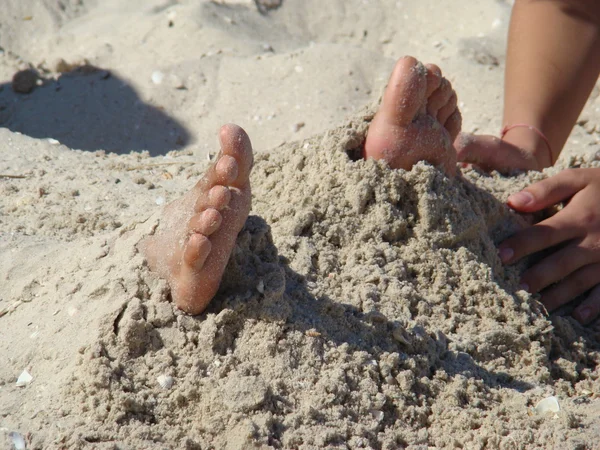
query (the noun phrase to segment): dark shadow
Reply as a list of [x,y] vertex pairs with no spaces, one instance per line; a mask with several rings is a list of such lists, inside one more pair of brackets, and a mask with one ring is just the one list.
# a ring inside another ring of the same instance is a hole
[[172,150],[181,148],[191,141],[191,136],[184,126],[161,109],[143,102],[130,84],[109,71],[90,66],[82,66],[55,79],[46,79],[30,93],[24,94],[14,92],[9,81],[0,85],[0,126],[36,138],[53,138],[70,148],[89,151],[104,150],[120,154],[146,150],[153,156],[163,155]]
[[[422,326],[404,327],[401,318],[387,317],[377,311],[364,312],[340,299],[333,299],[325,295],[314,295],[309,288],[306,279],[291,268],[285,258],[279,255],[271,237],[270,228],[261,217],[250,216],[238,238],[238,246],[227,268],[221,289],[206,311],[217,314],[227,308],[238,312],[213,344],[216,353],[225,354],[235,346],[235,340],[248,316],[258,320],[270,320],[285,321],[287,330],[294,330],[315,338],[314,345],[325,351],[325,342],[329,341],[339,345],[347,344],[355,351],[362,351],[375,355],[395,352],[401,355],[398,370],[402,370],[403,361],[411,357],[417,371],[416,377],[431,377],[441,368],[451,375],[461,374],[467,378],[481,379],[488,387],[503,387],[524,391],[534,387],[528,383],[514,379],[506,373],[493,373],[480,366],[475,359],[477,355],[472,356],[464,352],[452,352],[448,350],[448,339],[441,332],[431,336]],[[257,280],[264,280],[262,296],[256,294]],[[204,314],[196,318],[202,322]]]

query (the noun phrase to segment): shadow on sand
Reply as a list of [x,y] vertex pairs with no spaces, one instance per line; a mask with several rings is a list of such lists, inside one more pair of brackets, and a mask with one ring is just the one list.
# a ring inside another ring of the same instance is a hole
[[89,151],[104,150],[120,154],[145,150],[152,156],[163,155],[172,150],[181,148],[190,142],[191,136],[184,126],[159,108],[145,103],[130,84],[109,71],[90,66],[82,66],[55,79],[46,79],[29,94],[14,93],[10,81],[0,84],[0,126],[36,138],[54,138],[70,148]]

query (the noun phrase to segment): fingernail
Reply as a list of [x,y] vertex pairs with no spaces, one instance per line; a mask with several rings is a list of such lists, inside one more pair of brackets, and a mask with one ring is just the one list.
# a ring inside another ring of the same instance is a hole
[[527,205],[535,200],[530,192],[522,191],[512,195],[508,197],[508,202],[517,207],[522,207]]
[[507,263],[514,255],[514,250],[510,248],[501,248],[503,249],[499,249],[498,253],[502,263]]
[[523,290],[529,292],[529,285],[525,283],[520,283],[518,287],[519,290]]
[[585,307],[577,311],[577,313],[582,321],[585,322],[587,322],[591,316],[592,312],[592,309],[589,307]]

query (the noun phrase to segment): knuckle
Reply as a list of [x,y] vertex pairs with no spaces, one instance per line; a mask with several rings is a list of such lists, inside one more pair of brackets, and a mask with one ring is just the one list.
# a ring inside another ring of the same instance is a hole
[[598,212],[593,210],[588,209],[580,213],[578,218],[578,222],[580,226],[583,230],[588,230],[592,228],[597,228],[600,222]]

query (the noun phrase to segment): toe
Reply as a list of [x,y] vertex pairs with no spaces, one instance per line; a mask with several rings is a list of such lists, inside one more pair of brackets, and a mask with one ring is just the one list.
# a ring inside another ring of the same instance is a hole
[[225,186],[220,185],[216,185],[209,191],[208,196],[208,204],[207,206],[215,209],[219,211],[223,210],[229,204],[231,197],[231,193],[229,189]]
[[427,70],[426,80],[427,82],[426,95],[427,99],[434,91],[438,89],[441,83],[442,79],[442,74],[441,70],[437,65],[433,64],[426,64],[425,66]]
[[239,126],[232,124],[227,124],[222,127],[220,131],[220,138],[223,154],[231,156],[237,161],[238,171],[234,180],[228,184],[238,188],[243,188],[248,183],[250,173],[253,163],[253,155],[252,146],[249,138],[245,131]]
[[200,195],[215,185],[219,184],[241,188],[247,184],[253,161],[252,147],[248,136],[242,128],[233,124],[223,125],[220,131],[221,151],[216,163],[209,168],[204,177],[199,180],[194,188],[196,195]]
[[228,187],[219,184],[210,188],[207,193],[205,191],[198,196],[194,207],[194,211],[201,212],[208,208],[213,208],[220,212],[227,207],[231,198],[231,193]]
[[452,85],[447,79],[443,78],[441,81],[440,86],[430,96],[427,101],[427,111],[432,117],[437,117],[438,111],[447,104],[452,96],[453,92]]
[[185,263],[189,266],[198,269],[202,268],[211,250],[212,245],[208,237],[201,234],[192,234],[189,238],[184,250],[183,258]]
[[215,184],[218,184],[227,186],[234,182],[238,178],[239,169],[237,161],[235,157],[225,154],[220,157],[220,158],[217,162],[214,169],[215,175],[214,180]]
[[457,97],[455,92],[453,91],[451,96],[447,103],[443,107],[438,110],[437,117],[438,121],[442,124],[446,124],[445,123],[452,113],[456,110],[457,106]]
[[450,135],[452,141],[456,140],[461,130],[462,122],[462,116],[459,109],[455,108],[454,112],[450,115],[444,124],[444,126]]
[[204,235],[209,236],[215,232],[220,226],[222,222],[222,215],[215,208],[208,208],[201,213],[195,215],[190,219],[188,227],[190,231]]
[[418,113],[424,103],[426,98],[427,80],[427,69],[418,61],[415,58],[407,56],[399,59],[395,66],[383,96],[380,112],[385,116],[388,123],[401,126],[410,124]]

